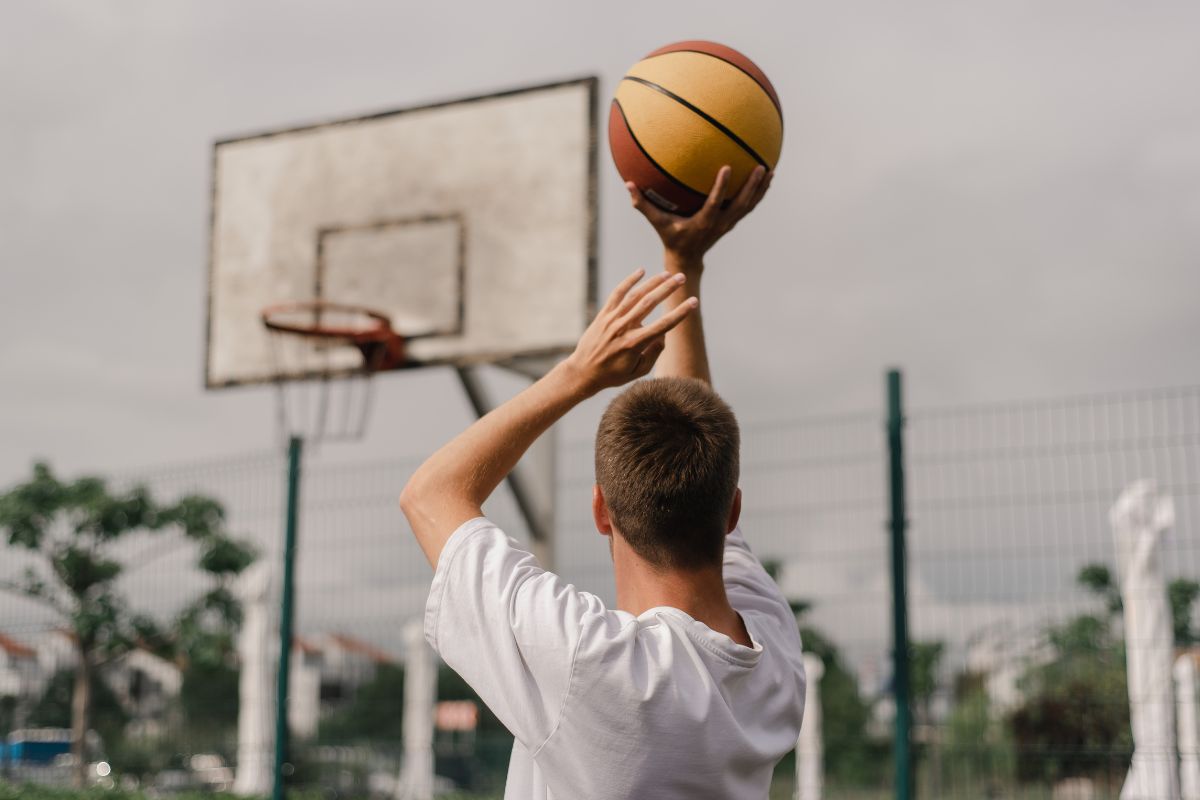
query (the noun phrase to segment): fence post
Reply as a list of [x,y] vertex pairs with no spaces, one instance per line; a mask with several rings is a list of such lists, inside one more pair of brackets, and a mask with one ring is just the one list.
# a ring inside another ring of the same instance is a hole
[[910,800],[914,795],[914,777],[911,744],[911,705],[909,671],[909,644],[907,615],[906,564],[906,518],[903,443],[904,424],[901,374],[898,369],[887,372],[887,437],[889,456],[890,537],[891,541],[893,655],[893,686],[895,706],[894,755],[895,777],[895,793],[897,800]]
[[289,438],[288,455],[288,470],[283,580],[280,621],[280,647],[277,686],[275,750],[273,800],[285,800],[284,769],[288,759],[288,721],[287,717],[290,664],[293,634],[295,548],[298,517],[298,503],[302,447],[302,439],[296,435]]

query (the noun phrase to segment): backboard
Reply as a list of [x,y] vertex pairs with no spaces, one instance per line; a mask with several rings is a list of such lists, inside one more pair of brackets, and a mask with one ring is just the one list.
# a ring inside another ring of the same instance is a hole
[[315,300],[362,306],[385,313],[406,341],[407,366],[488,364],[570,351],[594,312],[596,287],[596,79],[588,78],[221,141],[214,147],[205,386],[212,388],[351,373],[361,369],[362,356],[352,348],[331,349],[320,341],[301,341],[282,372],[260,314],[268,305]]

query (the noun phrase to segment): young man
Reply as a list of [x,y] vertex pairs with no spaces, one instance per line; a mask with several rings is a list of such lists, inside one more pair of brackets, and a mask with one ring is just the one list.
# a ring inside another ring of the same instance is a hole
[[[803,712],[804,680],[799,633],[789,605],[750,551],[737,527],[740,507],[738,425],[728,406],[712,391],[698,304],[704,252],[760,201],[771,179],[759,169],[730,203],[723,203],[729,170],[721,172],[703,210],[687,220],[652,208],[631,184],[632,204],[649,218],[664,242],[666,270],[640,284],[640,270],[621,282],[582,337],[574,353],[535,384],[470,427],[426,461],[401,493],[401,506],[435,573],[425,616],[425,635],[444,660],[466,680],[515,736],[505,796],[509,800],[764,800],[775,764],[795,745]],[[537,437],[586,396],[645,376],[657,360],[657,378],[635,383],[608,406],[597,435],[593,512],[597,528],[609,541],[616,581],[616,610],[540,568],[535,559],[484,517],[480,507]],[[653,323],[642,322],[661,303],[666,311]]]

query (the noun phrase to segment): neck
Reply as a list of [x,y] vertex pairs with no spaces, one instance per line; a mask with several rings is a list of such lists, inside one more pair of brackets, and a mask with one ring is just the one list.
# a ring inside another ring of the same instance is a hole
[[614,537],[613,557],[617,599],[617,608],[637,616],[650,609],[663,606],[679,609],[714,630],[727,635],[738,643],[749,646],[750,640],[740,617],[728,602],[723,580],[721,565],[694,570],[673,570],[653,567],[632,552],[618,537]]
[[617,573],[617,607],[637,616],[649,609],[661,606],[668,606],[680,609],[698,619],[708,613],[729,608],[720,569],[709,569],[697,571],[661,571],[645,566],[643,570],[627,570]]

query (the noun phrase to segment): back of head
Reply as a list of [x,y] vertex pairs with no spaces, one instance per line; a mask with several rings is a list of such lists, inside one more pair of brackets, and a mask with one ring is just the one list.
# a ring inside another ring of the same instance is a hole
[[703,381],[681,378],[659,378],[636,382],[611,402],[602,417],[596,439],[596,479],[604,495],[612,523],[635,552],[654,567],[691,570],[719,565],[738,481],[740,437],[736,418],[727,404]]

